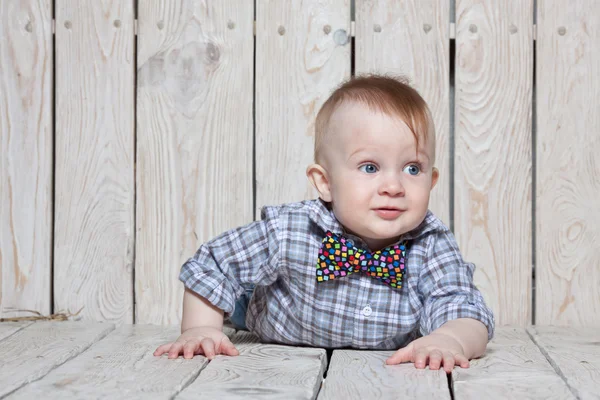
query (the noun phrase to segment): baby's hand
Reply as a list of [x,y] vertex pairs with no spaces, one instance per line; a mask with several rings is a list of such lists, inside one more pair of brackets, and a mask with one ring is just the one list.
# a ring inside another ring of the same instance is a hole
[[159,346],[154,353],[156,357],[168,352],[168,359],[178,358],[181,353],[185,359],[191,359],[194,355],[203,354],[209,359],[213,359],[218,354],[234,356],[240,354],[228,337],[219,329],[211,327],[198,327],[191,328],[182,333],[176,341]]
[[398,350],[389,358],[386,360],[386,364],[397,364],[405,362],[414,362],[416,369],[424,369],[428,361],[430,370],[438,370],[442,364],[446,373],[450,373],[456,364],[463,368],[469,368],[469,362],[461,345],[452,337],[448,335],[440,333],[433,333],[415,340],[405,347]]

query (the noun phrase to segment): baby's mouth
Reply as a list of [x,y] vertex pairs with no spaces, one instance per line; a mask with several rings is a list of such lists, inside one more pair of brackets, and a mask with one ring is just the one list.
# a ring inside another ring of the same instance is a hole
[[375,208],[374,210],[377,215],[383,219],[390,220],[395,219],[401,215],[405,210],[402,210],[398,208],[384,207],[380,208]]

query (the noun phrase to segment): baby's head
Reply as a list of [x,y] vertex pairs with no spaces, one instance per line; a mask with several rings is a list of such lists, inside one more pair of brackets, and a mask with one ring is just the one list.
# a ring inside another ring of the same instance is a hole
[[423,98],[402,79],[376,75],[353,77],[335,90],[319,111],[316,119],[315,134],[315,163],[307,167],[307,176],[319,193],[320,198],[330,204],[336,217],[348,232],[363,238],[372,250],[379,249],[393,243],[403,234],[415,228],[424,220],[428,207],[430,192],[437,182],[438,172],[434,167],[435,157],[435,132],[430,112]]

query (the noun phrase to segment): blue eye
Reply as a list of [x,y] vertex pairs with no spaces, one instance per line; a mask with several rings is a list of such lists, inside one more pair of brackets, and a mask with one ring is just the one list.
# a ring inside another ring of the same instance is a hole
[[370,174],[372,174],[378,171],[378,170],[377,166],[371,163],[360,166],[359,169],[361,171]]
[[406,166],[403,171],[409,174],[414,176],[418,175],[421,171],[421,168],[416,164],[411,164],[407,166]]

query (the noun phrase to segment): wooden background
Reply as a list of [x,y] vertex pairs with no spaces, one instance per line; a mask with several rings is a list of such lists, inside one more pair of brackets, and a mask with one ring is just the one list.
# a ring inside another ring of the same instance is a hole
[[440,181],[433,194],[431,209],[453,228],[466,259],[477,263],[475,281],[496,313],[497,324],[600,326],[600,162],[597,157],[600,152],[600,2],[593,0],[540,0],[534,10],[534,0],[361,0],[303,1],[231,0],[1,0],[0,5],[0,316],[30,315],[16,308],[48,313],[82,308],[83,319],[128,323],[178,324],[183,289],[177,278],[181,265],[201,244],[222,231],[252,221],[260,206],[314,197],[303,172],[311,159],[315,114],[335,86],[353,74],[374,71],[406,74],[431,105],[437,129]]

